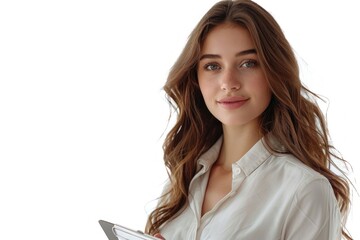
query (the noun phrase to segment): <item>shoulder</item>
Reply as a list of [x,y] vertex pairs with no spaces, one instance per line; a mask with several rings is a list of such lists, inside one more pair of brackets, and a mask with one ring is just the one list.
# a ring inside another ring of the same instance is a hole
[[339,206],[332,187],[328,179],[318,172],[303,163],[293,155],[287,154],[276,156],[271,156],[268,162],[269,168],[277,177],[282,179],[278,183],[283,189],[282,194],[288,196],[289,206],[284,223],[283,233],[286,239],[335,239],[340,234],[341,216]]
[[340,233],[341,219],[341,215],[337,200],[334,193],[331,185],[327,178],[304,164],[294,156],[288,155],[273,158],[275,166],[283,167],[291,178],[290,182],[295,183],[290,205],[284,225],[283,233],[286,238],[297,239],[337,239]]
[[310,167],[306,165],[294,156],[289,154],[282,154],[284,155],[274,156],[270,159],[270,164],[275,172],[284,176],[283,180],[287,179],[284,184],[290,184],[293,188],[293,206],[311,212],[310,210],[316,208],[318,212],[322,210],[324,212],[328,212],[330,208],[337,209],[338,207],[337,201],[331,185],[328,179],[324,176]]
[[294,156],[290,154],[282,154],[280,155],[272,155],[269,160],[269,164],[274,171],[283,171],[287,173],[287,175],[291,175],[293,179],[294,178],[304,183],[305,184],[312,181],[318,180],[328,182],[327,178],[321,174],[310,167],[306,165]]
[[333,203],[337,202],[331,185],[328,179],[324,176],[310,167],[306,165],[294,156],[290,154],[283,154],[281,155],[272,155],[266,162],[264,167],[267,180],[273,180],[272,183],[276,182],[277,188],[282,190],[285,194],[292,195],[295,202],[304,198],[310,201],[321,201],[319,202],[329,201]]

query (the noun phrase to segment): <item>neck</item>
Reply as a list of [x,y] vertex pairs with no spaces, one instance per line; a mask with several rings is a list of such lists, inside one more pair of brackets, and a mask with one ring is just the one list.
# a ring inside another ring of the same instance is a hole
[[221,166],[225,169],[230,171],[232,168],[232,164],[240,159],[251,149],[254,144],[260,140],[262,136],[260,133],[259,128],[257,124],[252,125],[237,127],[223,126],[223,142],[220,153],[219,158],[216,164]]

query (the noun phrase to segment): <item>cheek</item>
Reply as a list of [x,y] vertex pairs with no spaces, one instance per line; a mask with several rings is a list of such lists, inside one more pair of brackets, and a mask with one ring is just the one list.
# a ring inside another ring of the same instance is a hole
[[251,86],[254,91],[258,92],[267,93],[265,92],[270,92],[270,89],[267,81],[263,74],[259,74],[258,76],[253,79],[253,81],[251,81]]
[[199,79],[199,84],[200,90],[204,98],[205,99],[209,97],[214,93],[215,86],[210,82],[212,81],[206,81]]
[[261,77],[252,82],[251,86],[250,86],[253,93],[255,93],[259,99],[269,102],[272,94],[268,84],[265,78]]

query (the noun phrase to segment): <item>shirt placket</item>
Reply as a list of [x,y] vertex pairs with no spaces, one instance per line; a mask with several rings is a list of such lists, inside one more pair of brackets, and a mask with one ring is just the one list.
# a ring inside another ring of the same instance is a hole
[[[191,224],[190,228],[188,231],[188,239],[194,239],[195,236],[197,232],[197,230],[200,225],[201,211],[203,195],[204,195],[206,187],[206,183],[204,187],[203,181],[207,182],[208,176],[208,167],[205,167],[199,171],[195,176],[191,182],[189,188],[190,192],[189,197],[189,205],[195,217],[195,224]],[[196,189],[201,189],[197,191],[193,190]]]
[[[199,227],[198,232],[204,233],[204,230],[209,223],[210,223],[212,219],[216,214],[217,210],[223,205],[223,203],[231,198],[237,193],[239,188],[241,184],[244,180],[246,176],[239,166],[237,165],[233,165],[232,172],[232,188],[230,192],[223,198],[208,212],[200,219],[200,223]],[[201,239],[201,236],[197,236],[196,240],[197,239]]]

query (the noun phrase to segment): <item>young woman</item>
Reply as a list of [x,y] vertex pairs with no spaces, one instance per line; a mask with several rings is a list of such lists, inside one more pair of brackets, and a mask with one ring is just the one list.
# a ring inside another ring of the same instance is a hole
[[350,206],[348,181],[332,172],[331,167],[335,167],[334,159],[347,163],[336,154],[329,142],[328,132],[325,120],[315,100],[317,96],[303,86],[299,78],[299,69],[293,52],[280,27],[269,13],[251,0],[220,1],[209,10],[194,29],[182,53],[171,70],[164,88],[170,103],[178,113],[177,122],[168,134],[163,147],[165,164],[169,172],[170,180],[162,195],[158,206],[149,217],[146,232],[167,239],[290,239],[294,240],[351,238],[344,229],[346,214]]

